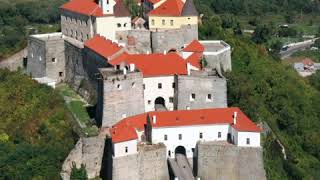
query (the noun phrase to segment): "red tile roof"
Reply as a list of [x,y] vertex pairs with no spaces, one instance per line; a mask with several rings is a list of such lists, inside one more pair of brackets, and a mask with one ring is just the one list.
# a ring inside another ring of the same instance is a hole
[[[132,140],[138,138],[137,134],[135,130],[140,131],[144,131],[144,127],[147,122],[148,115],[151,119],[155,114],[156,118],[156,122],[155,124],[151,121],[153,128],[173,127],[180,126],[204,125],[219,124],[230,124],[234,128],[239,131],[248,132],[261,132],[261,129],[254,124],[239,108],[235,107],[229,108],[204,109],[194,110],[183,110],[173,111],[151,112],[138,115],[132,117],[126,118],[114,125],[111,129],[112,142],[116,143],[121,142]],[[234,112],[237,112],[237,123],[233,125],[233,118]]]
[[304,65],[305,66],[310,66],[314,65],[314,63],[311,59],[307,58],[306,58],[302,60],[302,62]]
[[188,62],[193,66],[199,69],[201,69],[202,66],[201,65],[202,53],[193,53],[193,54],[189,56],[186,60]]
[[60,7],[61,9],[66,10],[77,13],[90,16],[95,16],[100,17],[98,16],[103,16],[103,14],[102,9],[98,6],[100,5],[96,4],[93,0],[72,0],[64,4]]
[[109,57],[113,55],[122,49],[123,48],[116,43],[114,43],[110,40],[109,40],[104,37],[99,35],[95,35],[94,37],[86,41],[85,40],[84,46],[90,49],[100,55],[107,59],[109,59]]
[[187,63],[182,57],[175,53],[161,54],[130,54],[124,53],[119,56],[115,58],[108,62],[112,65],[118,65],[122,63],[131,64],[135,64],[136,68],[140,70],[142,73],[144,77],[157,76],[173,75],[177,74],[182,75],[186,75],[187,73]]
[[167,0],[158,7],[149,12],[149,15],[154,16],[181,16],[182,10],[184,3],[180,0]]
[[183,49],[183,51],[188,52],[203,52],[205,50],[203,45],[197,40],[193,40],[188,46]]

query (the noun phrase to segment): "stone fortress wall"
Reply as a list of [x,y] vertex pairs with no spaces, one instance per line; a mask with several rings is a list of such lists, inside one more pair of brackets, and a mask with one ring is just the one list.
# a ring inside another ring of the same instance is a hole
[[262,148],[258,148],[238,147],[231,145],[220,144],[216,142],[201,142],[197,145],[198,151],[197,162],[197,176],[202,180],[225,180],[229,179],[236,180],[246,180],[253,179],[266,180],[265,172],[263,166]]
[[65,59],[64,36],[60,33],[53,33],[49,34],[33,35],[29,37],[28,46],[28,57],[27,70],[27,74],[32,74],[33,77],[38,78],[47,77],[58,81],[59,82],[64,80],[65,76]]
[[131,155],[117,158],[113,158],[112,180],[165,180],[169,180],[169,174],[167,164],[166,151],[166,147],[162,144],[158,144],[154,145],[142,145],[139,147],[139,153],[135,155]]
[[110,127],[116,123],[123,118],[128,117],[139,114],[144,113],[143,83],[142,73],[138,72],[129,72],[125,74],[121,71],[116,71],[112,68],[101,69],[101,71],[103,82],[98,84],[100,85],[99,89],[101,89],[103,94],[99,95],[98,101],[98,105],[102,111],[97,114],[102,114],[102,127]]
[[[192,71],[190,76],[189,74],[184,76],[180,75],[175,77],[175,84],[177,84],[177,88],[175,90],[175,105],[176,105],[175,109],[181,110],[188,109],[217,108],[227,107],[227,88],[226,79],[220,77],[215,74],[210,74],[214,72],[202,72]],[[191,93],[195,95],[195,99],[191,102],[190,97]]]
[[91,17],[68,11],[61,11],[61,32],[65,35],[73,38],[83,42],[93,37],[94,31],[93,27],[92,18]]

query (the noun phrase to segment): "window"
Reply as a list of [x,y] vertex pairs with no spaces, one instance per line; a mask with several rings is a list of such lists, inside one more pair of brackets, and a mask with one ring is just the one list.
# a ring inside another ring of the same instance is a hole
[[169,102],[172,103],[173,103],[174,99],[173,97],[169,97]]
[[174,21],[172,20],[170,20],[170,25],[173,26]]
[[151,21],[151,25],[155,25],[155,22],[153,18]]
[[162,21],[162,25],[165,25],[165,20],[163,19]]
[[250,145],[250,138],[246,138],[246,144],[249,145]]
[[55,63],[56,62],[56,58],[52,58],[52,62]]
[[167,135],[164,135],[164,139],[166,142],[168,138]]
[[148,100],[148,104],[150,105],[151,104],[151,100]]
[[212,95],[210,94],[208,94],[206,100],[207,101],[212,101]]
[[218,132],[218,138],[221,138],[221,132]]
[[200,133],[199,136],[200,139],[204,138],[203,137],[203,133]]
[[42,57],[40,55],[39,57],[39,61],[42,61]]
[[133,88],[135,87],[135,83],[133,81],[131,85],[132,85],[132,89]]
[[169,150],[168,152],[168,156],[171,157],[171,151]]
[[190,101],[194,101],[196,97],[195,93],[192,93],[190,96]]
[[179,140],[182,140],[182,134],[179,134]]
[[73,37],[73,30],[71,30],[70,33],[71,33],[71,37]]
[[120,70],[120,65],[116,65],[116,70]]
[[195,148],[193,148],[191,149],[193,153],[195,152]]
[[126,24],[125,22],[123,26],[126,27],[127,26],[127,22]]
[[158,83],[158,89],[162,89],[162,83]]
[[146,87],[144,83],[143,86],[144,91]]
[[88,40],[89,39],[89,35],[87,34],[86,36],[88,37],[86,39]]
[[172,88],[175,88],[175,83],[172,83]]
[[119,23],[117,23],[117,27],[120,28],[121,26],[121,24]]
[[120,84],[118,84],[117,87],[118,90],[121,90],[122,88]]
[[126,145],[125,149],[125,153],[128,153],[128,147]]
[[59,72],[59,77],[62,77],[63,76],[63,72]]

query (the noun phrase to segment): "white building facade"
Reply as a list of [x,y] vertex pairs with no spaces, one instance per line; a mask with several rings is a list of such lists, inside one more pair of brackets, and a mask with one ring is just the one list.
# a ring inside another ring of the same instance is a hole
[[[167,149],[167,158],[175,158],[176,153],[184,153],[188,159],[196,156],[196,146],[199,141],[219,141],[233,144],[236,146],[243,147],[260,148],[260,135],[261,129],[256,126],[246,115],[241,112],[239,108],[219,108],[217,109],[209,109],[182,111],[156,112],[152,112],[127,118],[119,122],[119,125],[116,124],[111,130],[113,146],[113,154],[114,158],[138,153],[138,143],[149,143],[156,144],[163,143]],[[119,138],[120,134],[128,134],[126,135]],[[128,127],[130,127],[132,132],[128,131]]]

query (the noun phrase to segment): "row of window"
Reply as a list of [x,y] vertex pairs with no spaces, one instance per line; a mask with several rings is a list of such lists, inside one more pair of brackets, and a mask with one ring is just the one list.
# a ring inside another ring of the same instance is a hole
[[[77,30],[73,31],[75,30],[71,29],[70,30],[66,28],[66,33],[67,35],[77,39],[78,40],[82,41],[90,39],[89,38],[89,34],[84,35],[81,31],[79,34]],[[79,36],[80,34],[80,38]]]
[[[162,83],[158,83],[158,89],[162,89],[163,85],[162,87]],[[144,83],[143,85],[143,89],[145,90],[146,89],[146,85]],[[172,88],[175,88],[175,83],[172,83]]]
[[122,26],[121,23],[117,23],[117,27],[120,28],[123,26],[123,27],[127,27],[127,23],[124,23]]
[[[199,134],[199,139],[203,139],[203,134],[201,131]],[[167,141],[168,139],[168,135],[165,134],[164,137],[164,141]],[[182,140],[182,134],[178,134],[178,139],[181,140]],[[221,132],[218,132],[218,138],[221,138]]]
[[[212,102],[213,101],[212,94],[207,94],[206,99],[207,102]],[[191,93],[190,96],[190,101],[195,101],[196,99],[196,94],[195,93]]]
[[[122,88],[121,84],[117,84],[117,88],[118,90],[122,90]],[[135,82],[132,82],[131,85],[132,89],[133,88],[136,86]]]
[[76,18],[66,17],[67,16],[62,16],[62,20],[64,20],[70,23],[76,24],[77,22],[78,21],[78,24],[81,25],[85,26],[85,27],[90,23],[85,22],[87,21],[78,20]]
[[[161,19],[163,20],[161,21],[163,26],[165,26],[167,22],[165,19]],[[174,26],[174,20],[170,20],[169,23],[170,21],[170,26]],[[151,21],[151,25],[155,25],[155,21],[153,18]],[[187,19],[190,20],[190,18]],[[190,24],[187,25],[190,26]]]

